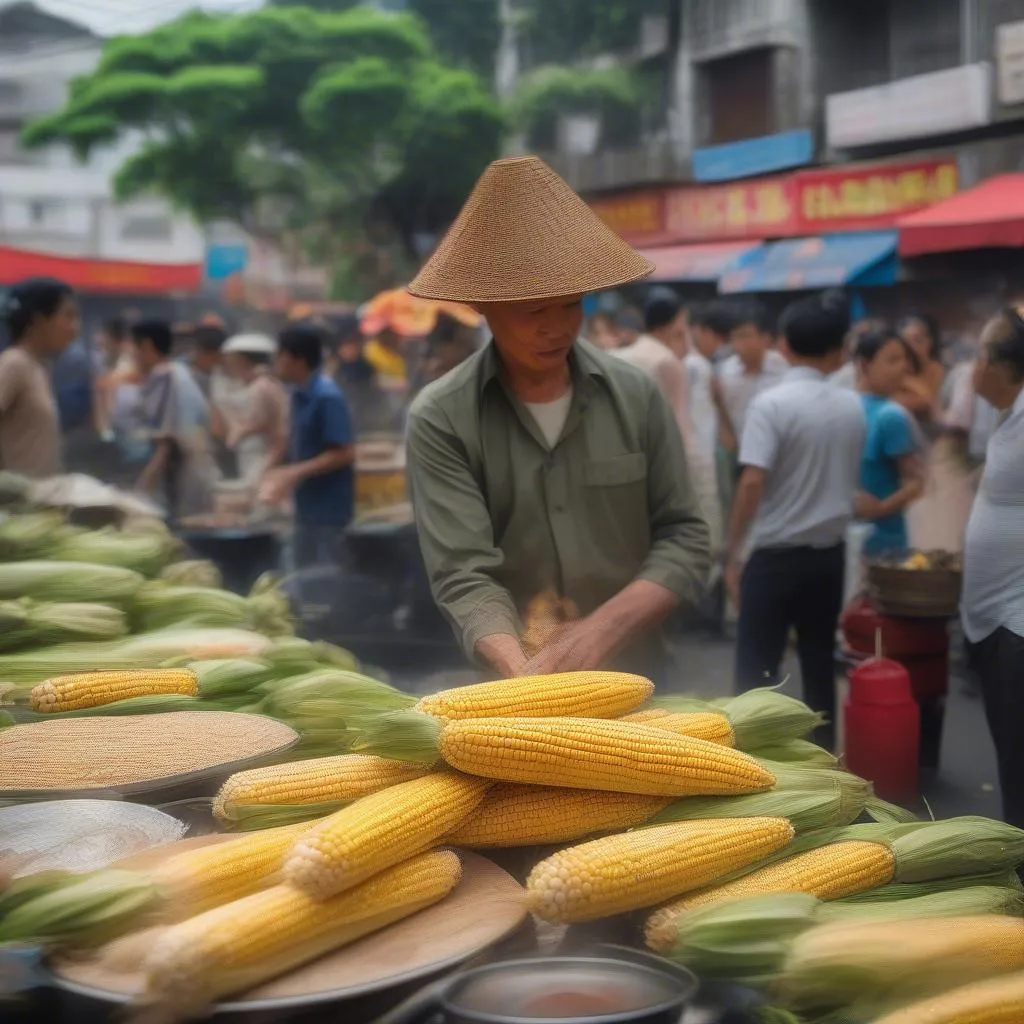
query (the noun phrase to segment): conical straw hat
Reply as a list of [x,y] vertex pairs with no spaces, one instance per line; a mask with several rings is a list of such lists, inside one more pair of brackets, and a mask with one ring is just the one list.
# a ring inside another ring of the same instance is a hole
[[472,303],[524,301],[588,293],[613,288],[647,277],[655,268],[606,226],[561,177],[537,157],[497,160],[485,171],[449,232],[409,287],[410,293],[425,298]]

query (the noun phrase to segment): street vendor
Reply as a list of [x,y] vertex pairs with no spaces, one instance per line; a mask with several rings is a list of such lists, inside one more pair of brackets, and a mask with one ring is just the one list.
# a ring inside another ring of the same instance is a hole
[[[416,296],[471,304],[486,318],[493,341],[418,395],[409,416],[408,455],[417,529],[434,597],[454,628],[467,654],[503,677],[615,666],[658,677],[665,660],[659,626],[680,602],[698,599],[709,565],[708,531],[689,482],[683,444],[670,407],[649,375],[580,341],[583,295],[644,279],[654,268],[602,223],[568,186],[538,158],[499,159],[485,172],[452,229],[409,288]],[[552,589],[581,613],[530,659],[524,651],[522,613],[534,597]]]

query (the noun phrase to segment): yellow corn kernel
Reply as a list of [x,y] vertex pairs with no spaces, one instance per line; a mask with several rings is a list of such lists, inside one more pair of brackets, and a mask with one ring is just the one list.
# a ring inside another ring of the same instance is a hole
[[902,1008],[876,1021],[876,1024],[1021,1024],[1024,1004],[1024,971],[994,978],[957,988],[934,997]]
[[647,907],[714,881],[763,858],[786,846],[795,835],[791,824],[784,818],[740,818],[673,823],[600,838],[559,852],[539,863],[528,877],[527,890],[531,908],[538,917],[553,923],[584,922]]
[[226,780],[213,801],[213,814],[224,823],[236,823],[241,809],[256,805],[299,805],[353,800],[395,784],[416,778],[431,772],[431,766],[396,761],[371,755],[346,754],[255,768],[237,773]]
[[616,718],[649,699],[655,690],[651,681],[641,676],[607,671],[587,671],[500,680],[450,689],[423,697],[417,704],[417,709],[445,720],[509,717],[578,716],[592,718]]
[[779,993],[787,1007],[814,1010],[826,1005],[849,1005],[866,991],[881,1005],[903,1002],[997,975],[1024,970],[1024,919],[994,913],[943,919],[835,922],[811,929],[796,938],[790,948],[779,982]]
[[677,923],[680,915],[696,907],[737,898],[783,893],[805,893],[823,900],[839,899],[891,882],[895,871],[895,857],[888,847],[880,843],[860,841],[845,841],[825,845],[779,861],[724,884],[691,892],[651,915],[646,924],[645,935],[647,943],[653,950],[664,951],[673,945],[678,929]]
[[452,766],[464,772],[510,782],[663,796],[722,795],[770,790],[776,778],[759,762],[740,752],[696,738],[676,735],[649,725],[618,721],[556,717],[548,718],[492,718],[447,722],[440,734],[441,755]]
[[144,999],[180,1015],[195,1014],[220,997],[243,991],[409,916],[441,900],[457,885],[462,870],[457,856],[448,850],[423,854],[380,873],[356,888],[326,901],[317,901],[289,886],[282,884],[201,914],[167,930],[155,942],[145,962],[146,987]]
[[498,848],[553,844],[577,840],[596,833],[623,830],[643,823],[667,806],[669,799],[662,797],[576,789],[500,784],[490,790],[478,808],[445,838],[449,844],[474,848]]
[[278,880],[286,855],[299,837],[316,825],[312,821],[255,832],[219,844],[181,852],[170,857],[150,870],[149,874],[165,894],[169,913],[176,918],[187,917],[248,895],[273,884]]
[[284,879],[316,899],[325,899],[354,886],[387,867],[434,846],[478,806],[489,787],[489,782],[452,772],[437,772],[364,797],[323,820],[295,844],[285,860]]
[[144,669],[127,671],[121,670],[99,671],[56,676],[33,687],[30,693],[30,702],[34,711],[45,713],[53,713],[80,710],[136,697],[172,694],[195,696],[199,689],[198,675],[190,669]]
[[621,716],[621,720],[644,724],[648,724],[658,719],[667,717],[673,714],[668,709],[654,707],[656,708],[651,708],[643,709]]
[[[735,746],[735,736],[731,723],[725,715],[712,712],[665,713],[653,715],[651,711],[642,711],[631,715],[624,716],[619,720],[644,724],[681,735],[690,736],[731,747]],[[651,709],[657,711],[662,709]]]

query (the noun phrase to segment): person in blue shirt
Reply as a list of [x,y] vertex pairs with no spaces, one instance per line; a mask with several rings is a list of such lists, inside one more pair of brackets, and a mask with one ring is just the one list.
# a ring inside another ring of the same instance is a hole
[[859,387],[867,422],[867,434],[861,463],[860,486],[855,505],[858,518],[871,523],[873,528],[865,542],[864,553],[868,558],[905,551],[909,547],[905,511],[923,492],[923,469],[920,456],[921,446],[911,415],[893,399],[914,369],[914,354],[895,331],[882,328],[865,332],[857,341],[855,355]]
[[280,379],[292,388],[290,452],[288,464],[267,470],[260,484],[260,498],[274,505],[293,494],[295,510],[295,560],[298,568],[333,561],[340,534],[353,517],[355,441],[349,408],[341,390],[322,372],[323,340],[317,326],[307,323],[292,323],[279,334],[275,368]]

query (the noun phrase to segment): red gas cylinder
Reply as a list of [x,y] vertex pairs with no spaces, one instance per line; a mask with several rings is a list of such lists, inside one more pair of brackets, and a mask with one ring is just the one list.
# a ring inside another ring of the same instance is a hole
[[920,711],[912,694],[909,674],[900,663],[884,658],[872,658],[857,666],[849,675],[849,695],[844,707],[845,763],[849,771],[871,781],[879,797],[896,802],[915,800],[918,793],[918,763],[920,739]]

